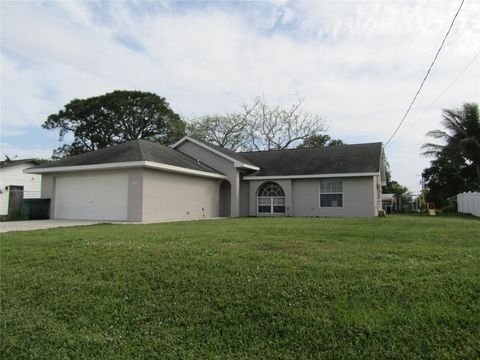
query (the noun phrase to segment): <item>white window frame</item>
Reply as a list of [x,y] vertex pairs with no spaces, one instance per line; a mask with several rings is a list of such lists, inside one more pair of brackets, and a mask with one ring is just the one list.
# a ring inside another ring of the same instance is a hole
[[[266,216],[273,215],[284,215],[286,212],[286,201],[285,196],[258,196],[258,194],[266,183],[264,183],[258,188],[256,197],[257,211],[257,215],[262,215]],[[270,212],[260,212],[259,210],[260,206],[270,206]],[[275,206],[283,206],[285,210],[284,212],[275,212],[274,209]],[[273,183],[278,186],[280,190],[284,193],[284,191],[280,184]],[[264,203],[260,202],[264,201]]]
[[[334,179],[330,179],[328,180],[321,180],[319,186],[320,187],[319,192],[319,208],[326,208],[324,209],[331,208],[343,208],[344,206],[344,195],[343,197],[344,191],[344,184],[343,180]],[[322,195],[341,195],[342,197],[342,206],[322,206],[321,199]],[[342,191],[341,192],[335,191],[336,192],[330,191],[323,191],[322,193],[322,183],[326,183],[328,182],[333,182],[340,183]]]

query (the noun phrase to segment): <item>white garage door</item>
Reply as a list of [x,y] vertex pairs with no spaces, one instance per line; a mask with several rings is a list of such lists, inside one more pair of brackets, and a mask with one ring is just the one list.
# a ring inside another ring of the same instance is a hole
[[55,218],[60,219],[105,220],[127,220],[128,196],[128,174],[98,174],[67,176],[60,176],[56,178],[55,193]]

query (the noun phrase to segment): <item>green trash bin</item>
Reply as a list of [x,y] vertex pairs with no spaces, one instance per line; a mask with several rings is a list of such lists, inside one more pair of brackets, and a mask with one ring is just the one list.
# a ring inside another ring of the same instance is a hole
[[50,205],[50,199],[23,199],[22,206],[21,216],[22,220],[36,220],[49,219]]

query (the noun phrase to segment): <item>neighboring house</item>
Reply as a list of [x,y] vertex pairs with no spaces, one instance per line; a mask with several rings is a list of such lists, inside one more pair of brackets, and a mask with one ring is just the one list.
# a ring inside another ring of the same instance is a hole
[[41,192],[41,175],[24,173],[24,170],[40,164],[39,162],[33,159],[25,159],[21,160],[16,160],[0,161],[0,216],[4,216],[8,215],[9,201],[10,196],[13,191],[23,191],[23,198],[40,198]]
[[385,211],[385,212],[389,214],[393,212],[395,208],[395,194],[391,193],[387,193],[389,194],[382,194],[382,207]]
[[43,174],[42,197],[51,198],[51,217],[59,219],[86,219],[132,221],[152,221],[182,219],[197,219],[227,216],[376,216],[381,208],[381,187],[385,179],[382,144],[376,143],[289,150],[238,153],[190,138],[185,137],[170,147],[143,140],[136,140],[96,151],[56,161],[27,170],[28,173]]

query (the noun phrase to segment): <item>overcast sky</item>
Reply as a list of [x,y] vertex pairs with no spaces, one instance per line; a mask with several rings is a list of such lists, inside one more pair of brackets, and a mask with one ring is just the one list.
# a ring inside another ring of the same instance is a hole
[[[262,95],[273,104],[290,105],[299,96],[305,98],[305,110],[325,115],[331,136],[349,143],[386,141],[405,112],[447,30],[460,1],[418,1],[216,2],[181,3],[140,1],[130,2],[1,2],[1,153],[21,157],[50,157],[53,148],[59,147],[58,133],[40,129],[48,114],[57,112],[71,99],[95,96],[117,89],[152,91],[166,98],[173,110],[186,118],[206,114],[232,112],[257,95]],[[441,108],[456,108],[468,101],[480,101],[480,1],[466,0],[462,10],[418,101],[395,139],[385,150],[395,178],[416,192],[419,188],[420,173],[430,160],[420,156],[420,147],[426,140],[425,132],[440,127]]]

